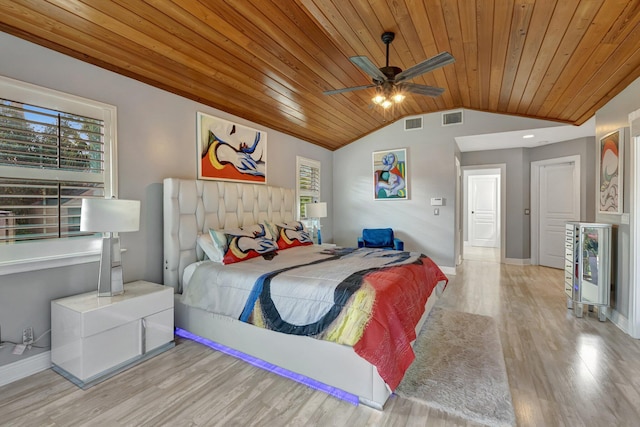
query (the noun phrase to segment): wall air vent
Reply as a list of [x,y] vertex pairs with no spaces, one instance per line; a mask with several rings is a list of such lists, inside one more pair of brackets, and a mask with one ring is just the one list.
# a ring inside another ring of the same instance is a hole
[[463,123],[463,111],[461,110],[457,110],[459,111],[455,111],[442,114],[442,126],[445,126],[461,124]]
[[404,131],[421,129],[423,128],[423,122],[422,117],[417,117],[415,118],[411,118],[405,119],[405,124]]

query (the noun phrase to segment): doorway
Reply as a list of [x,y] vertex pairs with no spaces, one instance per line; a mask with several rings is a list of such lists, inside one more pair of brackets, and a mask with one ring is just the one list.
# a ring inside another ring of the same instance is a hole
[[565,227],[566,221],[580,220],[580,156],[570,156],[559,158],[531,162],[531,265],[541,265],[560,269],[564,268],[565,244]]
[[463,168],[463,202],[462,215],[463,233],[462,256],[463,260],[475,260],[499,262],[504,262],[505,255],[504,217],[503,213],[505,204],[505,183],[504,178],[506,170],[506,165],[469,166]]

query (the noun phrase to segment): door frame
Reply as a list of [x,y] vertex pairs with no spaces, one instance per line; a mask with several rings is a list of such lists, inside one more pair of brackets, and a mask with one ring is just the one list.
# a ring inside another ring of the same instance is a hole
[[[630,134],[630,168],[629,172],[630,190],[630,236],[629,297],[628,332],[633,338],[640,339],[640,264],[637,258],[640,254],[640,145],[640,129],[638,129],[638,121],[640,118],[640,110],[635,110],[629,114]],[[619,325],[619,320],[616,318],[616,324]],[[612,315],[616,313],[615,310]]]
[[[640,151],[639,147],[640,141],[640,135],[632,135],[630,137],[630,181],[631,185],[630,190],[630,257],[629,255],[630,265],[629,278],[630,284],[629,288],[628,325],[629,333],[633,338],[640,339],[640,264],[637,258],[640,254],[640,170]],[[640,118],[640,109],[637,112],[630,114],[630,122],[634,119]]]
[[[468,186],[466,172],[475,170],[492,169],[498,169],[500,177],[500,194],[499,213],[500,219],[499,223],[500,229],[500,263],[506,263],[506,234],[507,236],[506,222],[506,163],[501,163],[499,164],[474,165],[462,166],[463,176],[462,182],[463,188],[463,202],[458,207],[461,211],[459,212],[465,212],[461,209],[467,209],[467,200],[464,199],[468,199]],[[463,227],[467,228],[466,221],[462,220],[461,222]],[[461,246],[463,246],[463,240],[464,233],[461,233]]]
[[455,159],[456,177],[456,206],[458,207],[455,212],[455,265],[457,266],[462,263],[462,254],[463,238],[461,213],[462,199],[462,175],[461,164],[459,159],[456,155]]
[[574,162],[574,185],[577,182],[576,188],[581,189],[575,194],[578,199],[579,212],[580,216],[582,215],[581,180],[580,155],[574,155],[531,162],[531,168],[530,191],[531,195],[530,206],[531,211],[530,236],[530,265],[539,265],[539,246],[540,232],[539,228],[540,214],[540,193],[539,189],[540,171],[541,168],[549,165]]

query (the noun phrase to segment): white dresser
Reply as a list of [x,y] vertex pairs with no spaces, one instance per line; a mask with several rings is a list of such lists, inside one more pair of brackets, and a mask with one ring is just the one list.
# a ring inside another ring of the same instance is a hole
[[55,300],[51,302],[52,343],[51,354],[53,369],[82,388],[87,388],[140,362],[156,355],[174,346],[174,337],[173,288],[143,281],[137,281],[124,285],[124,294],[112,297],[98,297],[96,291]]

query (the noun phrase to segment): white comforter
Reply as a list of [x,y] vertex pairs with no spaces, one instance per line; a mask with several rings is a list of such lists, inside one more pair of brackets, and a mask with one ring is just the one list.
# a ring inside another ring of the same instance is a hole
[[[315,265],[305,265],[284,272],[274,277],[270,284],[271,298],[283,320],[294,325],[304,325],[318,321],[335,305],[335,291],[337,286],[356,271],[385,266],[411,263],[419,257],[419,253],[400,252],[368,249],[370,250],[359,250],[335,260],[320,264],[320,268]],[[291,248],[282,251],[270,261],[260,257],[229,265],[211,262],[202,262],[197,265],[191,278],[183,286],[182,302],[188,305],[239,319],[259,277],[269,272],[332,257],[332,254],[322,254],[322,248],[314,245]]]

